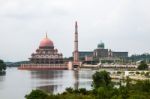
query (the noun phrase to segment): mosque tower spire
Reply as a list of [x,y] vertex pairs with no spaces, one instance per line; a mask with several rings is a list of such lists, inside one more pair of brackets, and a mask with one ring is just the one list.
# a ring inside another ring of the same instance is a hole
[[75,25],[75,34],[74,47],[74,62],[78,62],[79,61],[79,57],[78,46],[78,25],[76,20]]

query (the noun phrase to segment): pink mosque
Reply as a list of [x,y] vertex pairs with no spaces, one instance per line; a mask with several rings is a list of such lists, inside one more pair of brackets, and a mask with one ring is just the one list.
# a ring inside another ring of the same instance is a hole
[[39,48],[36,49],[35,53],[33,53],[31,54],[31,58],[29,58],[30,62],[29,64],[21,64],[21,67],[20,65],[19,69],[32,70],[43,70],[47,69],[45,70],[52,69],[67,69],[67,64],[64,62],[62,53],[58,53],[58,50],[54,48],[54,44],[53,41],[48,38],[47,34],[46,33],[46,37],[42,39],[40,43]]
[[54,49],[54,45],[53,41],[48,38],[47,33],[45,38],[41,40],[39,47],[36,49],[35,53],[32,53],[30,58],[29,59],[30,63],[26,64],[21,64],[21,66],[17,69],[26,70],[61,70],[72,69],[72,67],[74,68],[73,66],[79,67],[77,66],[80,64],[79,60],[78,43],[78,29],[77,22],[75,22],[75,37],[74,46],[74,50],[73,54],[74,58],[73,62],[66,62],[64,61],[62,53],[58,53],[58,51],[55,47]]
[[54,49],[54,45],[52,41],[47,37],[47,33],[46,36],[43,40],[42,38],[42,42],[41,40],[39,47],[36,51],[36,52],[31,55],[31,58],[29,58],[32,63],[37,64],[63,64],[63,57],[61,53],[60,52],[59,54],[57,49]]

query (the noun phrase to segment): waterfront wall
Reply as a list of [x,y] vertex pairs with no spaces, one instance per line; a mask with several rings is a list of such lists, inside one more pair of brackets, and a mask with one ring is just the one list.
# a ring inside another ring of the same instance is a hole
[[68,68],[67,64],[21,64],[20,68],[19,66],[18,69],[23,70],[67,70]]
[[105,65],[101,65],[100,67],[107,68],[137,68],[137,65],[122,65],[118,64],[114,65],[109,65],[103,64]]

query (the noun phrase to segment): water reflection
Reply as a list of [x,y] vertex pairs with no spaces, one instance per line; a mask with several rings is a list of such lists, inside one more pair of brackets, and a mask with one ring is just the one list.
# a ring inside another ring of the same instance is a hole
[[5,76],[6,74],[6,72],[4,71],[1,72],[0,70],[0,76]]
[[0,75],[0,82],[1,82],[5,80],[5,75]]
[[79,71],[75,70],[74,73],[74,77],[75,83],[74,84],[74,88],[77,89],[79,88]]
[[[24,96],[29,93],[34,89],[41,89],[50,92],[55,93],[59,93],[64,92],[67,87],[70,87],[78,89],[78,88],[82,88],[91,89],[91,85],[92,81],[91,77],[94,72],[93,70],[81,70],[77,71],[69,70],[59,70],[41,71],[27,71],[17,70],[17,68],[8,68],[5,76],[0,76],[0,98],[3,99],[13,99],[11,98],[18,99],[24,99]],[[13,90],[15,89],[16,91]],[[9,96],[8,94],[9,92]]]
[[43,90],[47,92],[54,93],[55,91],[56,90],[57,90],[58,85],[49,85],[45,86],[41,86],[36,88],[39,89]]
[[33,78],[40,79],[49,79],[58,78],[63,76],[62,73],[63,75],[63,71],[61,71],[55,70],[57,71],[52,70],[50,71],[31,71],[31,78],[35,79]]
[[85,70],[87,71],[82,70],[82,71],[62,70],[51,70],[49,71],[32,71],[30,72],[33,86],[34,86],[34,88],[40,89],[53,93],[59,93],[64,92],[67,87],[71,87],[75,89],[81,88],[85,88],[89,89],[91,88],[91,84],[92,80],[91,81],[91,76],[93,73],[93,71],[89,71]]
[[5,75],[6,74],[2,74],[1,76],[0,74],[0,89],[1,91],[4,87]]

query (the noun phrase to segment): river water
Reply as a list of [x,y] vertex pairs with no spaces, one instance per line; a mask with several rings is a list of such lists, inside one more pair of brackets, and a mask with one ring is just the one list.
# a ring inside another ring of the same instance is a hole
[[24,96],[29,93],[34,89],[41,89],[49,92],[56,93],[60,93],[64,91],[67,87],[78,88],[82,88],[91,89],[92,79],[92,74],[96,71],[94,70],[81,70],[77,71],[69,70],[59,70],[41,71],[33,71],[19,70],[16,68],[7,68],[6,73],[6,75],[2,76],[0,76],[0,99],[25,99]]

